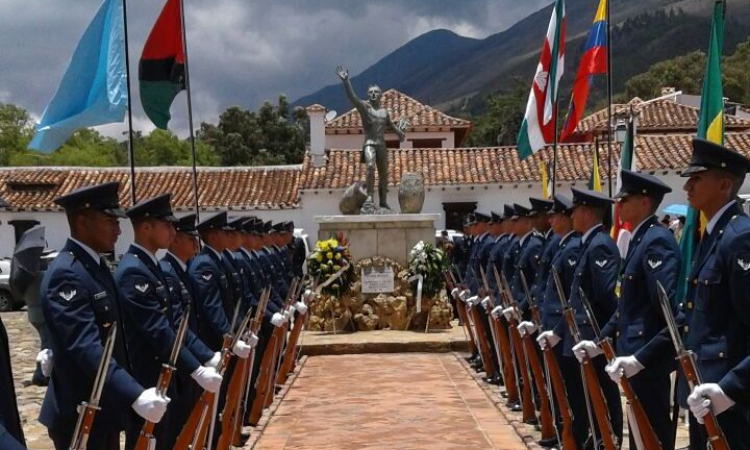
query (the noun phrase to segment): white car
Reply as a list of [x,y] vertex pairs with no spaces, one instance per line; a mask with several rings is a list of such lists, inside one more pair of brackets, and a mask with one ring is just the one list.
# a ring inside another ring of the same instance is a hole
[[10,275],[11,259],[7,258],[2,258],[0,261],[0,312],[12,311],[12,310],[16,309],[16,304],[11,291],[9,281]]

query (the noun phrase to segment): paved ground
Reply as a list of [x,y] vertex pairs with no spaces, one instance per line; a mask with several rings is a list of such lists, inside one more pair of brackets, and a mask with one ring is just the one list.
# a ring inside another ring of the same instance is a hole
[[[260,450],[345,449],[415,449],[428,448],[438,450],[455,448],[516,450],[523,448],[514,428],[529,442],[539,437],[534,428],[520,423],[520,416],[505,409],[498,388],[475,381],[480,376],[467,368],[456,353],[420,353],[383,355],[317,356],[308,358],[298,378],[281,403],[255,448]],[[45,429],[37,420],[45,389],[29,385],[38,347],[38,339],[35,331],[27,321],[25,312],[2,313],[2,318],[9,335],[18,402],[29,450],[53,450]],[[363,343],[369,340],[403,342],[418,340],[450,342],[462,338],[462,331],[457,328],[449,332],[438,332],[426,335],[412,332],[368,334],[306,336],[306,342],[327,345],[345,342]],[[678,447],[686,442],[686,426],[678,430]]]
[[261,450],[312,450],[399,449],[403,450],[440,449],[482,450],[487,449],[518,450],[526,447],[502,415],[458,361],[455,354],[448,353],[414,354],[323,356],[309,358],[293,386],[270,421],[254,449]]
[[454,322],[454,327],[446,330],[432,330],[427,333],[416,331],[399,331],[383,330],[353,333],[344,333],[304,332],[301,338],[302,353],[308,355],[324,355],[366,353],[432,352],[468,351],[468,343],[464,328],[457,326],[457,322]]

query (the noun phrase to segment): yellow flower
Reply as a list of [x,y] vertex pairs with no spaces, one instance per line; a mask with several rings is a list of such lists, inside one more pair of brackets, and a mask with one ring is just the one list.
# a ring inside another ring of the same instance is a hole
[[329,269],[328,265],[324,264],[320,266],[320,270],[323,272],[327,272]]
[[340,253],[336,253],[335,256],[335,257],[337,260],[341,259],[341,255]]
[[333,268],[333,270],[337,271],[340,270],[341,267],[338,265],[334,265]]
[[330,239],[329,242],[329,246],[332,248],[334,248],[338,246],[338,241],[335,239]]
[[323,258],[323,257],[321,253],[317,253],[316,257],[314,258],[319,262],[321,262]]
[[333,258],[333,254],[332,252],[328,252],[326,255],[327,259],[329,259],[329,260]]

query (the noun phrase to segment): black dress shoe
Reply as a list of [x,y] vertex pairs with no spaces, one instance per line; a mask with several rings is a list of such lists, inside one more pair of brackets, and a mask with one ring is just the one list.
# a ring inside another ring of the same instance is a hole
[[515,412],[519,412],[522,411],[522,408],[519,401],[515,403],[508,403],[507,405],[510,410]]
[[495,373],[488,376],[482,378],[482,382],[483,381],[490,384],[499,385],[500,381],[500,379],[499,375]]
[[507,398],[508,396],[507,391],[502,391],[501,390],[500,395],[502,398]]
[[559,446],[559,443],[557,437],[552,437],[548,439],[542,439],[538,441],[537,440],[537,444],[543,447],[548,448],[555,448]]
[[464,357],[465,360],[469,362],[470,362],[478,357],[479,356],[475,354],[471,354],[469,355]]

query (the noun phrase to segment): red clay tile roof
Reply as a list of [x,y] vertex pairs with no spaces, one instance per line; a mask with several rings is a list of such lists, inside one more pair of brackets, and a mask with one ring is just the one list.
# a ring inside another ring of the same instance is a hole
[[[699,112],[698,108],[680,104],[670,100],[658,100],[639,106],[642,101],[636,97],[627,104],[619,104],[613,105],[613,115],[626,115],[631,105],[640,112],[637,122],[638,133],[671,132],[688,132],[697,130],[698,116]],[[576,134],[584,134],[592,132],[602,133],[607,131],[607,109],[606,108],[582,119],[576,130]],[[750,129],[750,121],[733,116],[727,115],[725,119],[725,129],[738,131]]]
[[[346,188],[356,180],[364,180],[365,174],[364,165],[360,163],[360,150],[331,150],[326,153],[326,164],[321,167],[313,167],[309,153],[302,165],[259,168],[234,167],[228,168],[199,168],[200,205],[208,209],[226,208],[235,210],[300,208],[300,190],[320,191]],[[519,160],[515,147],[495,147],[491,148],[427,149],[389,149],[389,186],[396,186],[403,173],[421,171],[427,186],[462,186],[496,184],[508,185],[539,182],[539,162],[552,160],[552,148],[548,147],[523,161]],[[130,205],[129,172],[127,168],[38,168],[0,168],[0,199],[6,201],[10,210],[56,210],[53,199],[80,186],[116,180],[123,184],[120,194],[122,205]],[[688,165],[692,151],[692,135],[673,134],[669,135],[639,135],[636,141],[636,155],[639,170],[648,172],[681,171]],[[190,167],[138,169],[136,179],[140,199],[163,193],[172,193],[176,210],[192,209],[192,180]],[[594,144],[561,144],[558,149],[557,181],[586,180],[590,177]],[[750,158],[750,133],[726,133],[726,145]],[[607,144],[600,144],[599,152],[601,176],[607,178]],[[619,148],[613,145],[612,169],[617,170]]]
[[[300,165],[256,168],[237,167],[229,168],[198,168],[199,200],[201,207],[208,209],[227,208],[237,210],[266,209],[286,209],[299,207],[298,186],[300,175]],[[121,204],[125,207],[130,206],[130,177],[128,168],[63,168],[32,167],[26,168],[0,168],[0,196],[12,210],[58,210],[53,199],[78,187],[110,181],[121,182],[120,197]],[[167,168],[136,168],[136,187],[139,200],[163,193],[171,193],[174,209],[179,210],[189,210],[193,208],[192,173],[191,168],[183,167]]]
[[[401,116],[405,117],[408,121],[407,131],[431,131],[436,129],[457,130],[457,143],[463,142],[471,128],[471,122],[450,116],[430,106],[424,104],[394,89],[389,89],[383,93],[381,104],[388,110],[390,116],[395,123]],[[326,123],[326,134],[333,134],[357,132],[362,133],[362,121],[359,113],[354,108]]]

